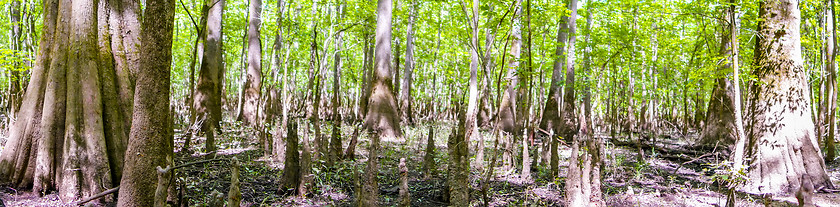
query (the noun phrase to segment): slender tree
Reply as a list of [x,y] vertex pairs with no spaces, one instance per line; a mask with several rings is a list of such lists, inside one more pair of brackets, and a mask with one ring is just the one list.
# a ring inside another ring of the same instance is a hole
[[206,38],[204,42],[204,47],[197,85],[194,97],[193,107],[195,111],[195,118],[201,129],[199,133],[203,133],[206,138],[205,146],[205,152],[214,152],[216,149],[215,138],[214,134],[218,127],[221,120],[221,113],[222,91],[224,64],[224,60],[222,56],[222,25],[225,0],[206,0],[206,3],[209,7],[206,29]]
[[[565,61],[565,45],[567,38],[568,40],[566,29],[568,22],[568,18],[560,17],[557,35],[557,40],[558,44],[555,49],[555,57],[549,91],[543,110],[542,117],[539,126],[539,128],[549,132],[558,133],[561,120],[560,118],[559,108],[562,98],[561,94],[562,68]],[[558,140],[551,133],[548,143],[549,141],[550,170],[552,177],[556,177],[559,167],[559,157],[557,154]]]
[[410,9],[406,40],[406,54],[404,71],[399,98],[403,121],[407,124],[411,125],[414,121],[413,119],[411,89],[413,78],[413,71],[415,66],[414,47],[414,27],[416,16],[416,3],[413,2],[409,4]]
[[172,58],[171,54],[175,7],[175,0],[147,0],[141,34],[140,65],[137,75],[136,102],[127,154],[133,155],[125,157],[126,165],[120,185],[118,206],[151,206],[154,199],[155,184],[156,178],[155,167],[171,166],[173,157],[173,137],[172,118],[169,113],[170,95],[169,89],[170,81],[170,66]]
[[249,18],[247,37],[248,35],[247,56],[247,71],[244,86],[243,121],[247,126],[257,127],[259,124],[259,109],[261,94],[262,77],[261,58],[261,42],[260,31],[262,7],[262,0],[251,0],[248,8],[250,19]]
[[829,162],[833,161],[836,156],[836,149],[834,141],[836,121],[835,123],[837,102],[836,78],[837,80],[835,58],[837,53],[836,50],[836,30],[834,5],[833,0],[827,0],[826,3],[828,6],[825,24],[825,29],[828,30],[828,36],[825,43],[826,44],[825,49],[826,59],[825,68],[828,72],[828,77],[826,83],[825,97],[827,109],[825,114],[826,118],[824,119],[828,125],[828,134],[824,139],[826,149],[825,160]]

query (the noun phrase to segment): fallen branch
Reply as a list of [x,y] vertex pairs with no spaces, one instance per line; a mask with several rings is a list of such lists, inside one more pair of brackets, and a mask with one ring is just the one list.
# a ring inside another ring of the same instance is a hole
[[105,196],[116,192],[119,190],[120,186],[118,186],[113,188],[102,192],[98,194],[94,195],[90,197],[74,203],[70,205],[76,206],[80,206],[91,201],[98,199]]
[[192,162],[179,165],[178,165],[171,169],[176,169],[189,166],[192,165],[205,163],[209,162],[220,161],[224,161],[228,159],[220,158],[215,159],[205,160]]
[[692,160],[681,163],[674,171],[673,174],[677,174],[679,169],[684,165],[688,164],[693,163],[700,160],[700,159],[714,155],[718,154],[716,153],[708,153],[693,159]]

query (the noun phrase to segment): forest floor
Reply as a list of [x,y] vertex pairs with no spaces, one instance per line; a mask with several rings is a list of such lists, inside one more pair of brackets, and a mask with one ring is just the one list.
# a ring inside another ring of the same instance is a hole
[[[229,158],[236,157],[241,163],[241,190],[244,206],[355,206],[354,174],[363,172],[367,157],[368,139],[364,132],[360,134],[355,161],[345,161],[328,168],[325,162],[313,162],[314,186],[309,197],[283,196],[277,194],[283,167],[282,161],[263,156],[263,151],[258,148],[258,139],[252,132],[237,126],[226,125],[217,142],[220,150],[214,155],[203,154],[204,139],[195,140],[191,150],[196,153],[176,152],[176,164],[208,160],[212,161],[185,167],[177,171],[178,196],[182,196],[192,206],[206,206],[210,201],[212,191],[227,193],[230,183]],[[720,149],[692,149],[690,143],[696,142],[696,133],[691,132],[686,135],[666,132],[640,146],[629,141],[626,134],[619,134],[615,140],[608,135],[600,134],[606,141],[607,158],[603,171],[603,190],[608,206],[725,206],[726,199],[723,188],[714,180],[714,167],[727,159],[723,153],[711,153]],[[447,159],[446,141],[451,129],[451,124],[434,124],[436,171],[427,179],[421,169],[429,125],[404,126],[405,140],[383,140],[379,171],[380,202],[384,207],[397,205],[399,174],[397,167],[399,158],[407,158],[409,185],[413,206],[447,206],[445,198]],[[489,206],[564,206],[564,182],[570,149],[568,145],[561,146],[560,177],[552,180],[542,162],[532,171],[531,180],[520,179],[521,158],[517,169],[505,171],[498,167],[487,194]],[[6,206],[70,206],[54,194],[40,197],[33,193],[3,185],[0,189],[0,197]],[[774,198],[770,201],[754,196],[740,194],[735,206],[764,206],[766,201],[773,206],[794,206],[796,199],[791,197]],[[472,206],[483,206],[483,201],[479,183],[483,178],[484,172],[471,172]],[[840,195],[821,193],[815,196],[816,206],[840,206]],[[840,186],[840,165],[835,162],[828,165],[828,172],[836,186]],[[488,161],[493,151],[493,139],[488,132],[482,132],[486,141]],[[355,126],[346,125],[342,128],[343,140],[346,147]],[[183,134],[176,134],[176,148],[180,149],[183,142]],[[330,134],[331,127],[323,127],[325,137]],[[639,159],[639,147],[643,150],[644,157]],[[0,136],[0,144],[5,143],[5,138]],[[300,133],[301,139],[309,136]],[[532,152],[530,156],[542,156]]]

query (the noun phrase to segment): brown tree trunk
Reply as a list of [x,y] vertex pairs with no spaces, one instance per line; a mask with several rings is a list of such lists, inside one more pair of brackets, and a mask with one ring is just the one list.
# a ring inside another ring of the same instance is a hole
[[[136,32],[140,30],[134,15],[138,5],[125,2],[102,2],[98,5],[91,1],[56,1],[44,1],[44,24],[38,53],[17,119],[11,127],[8,140],[0,156],[0,181],[9,182],[20,188],[32,187],[34,191],[43,193],[56,188],[63,198],[70,199],[92,195],[116,185],[122,172],[125,143],[128,139],[128,126],[131,107],[125,107],[134,99],[121,96],[121,89],[133,89],[130,73],[132,67],[124,63],[136,61],[136,44],[124,47],[127,40],[137,44],[136,35],[124,35],[124,31]],[[111,53],[112,48],[121,48],[119,55]],[[117,26],[108,20],[119,19]],[[65,173],[67,168],[79,170]],[[109,197],[99,201],[105,201],[114,199]],[[121,30],[111,30],[119,26]],[[113,13],[122,14],[109,16]]]
[[300,168],[300,155],[298,149],[298,138],[297,121],[290,121],[286,127],[286,139],[284,167],[282,176],[280,181],[281,185],[279,192],[284,193],[294,192],[295,189],[297,189],[301,179]]
[[[836,76],[835,60],[836,54],[836,30],[834,5],[833,0],[827,0],[827,4],[830,4],[825,25],[831,25],[824,28],[829,31],[829,37],[826,38],[826,45],[825,49],[826,57],[826,68],[829,72],[826,84],[826,93],[825,98],[828,103],[826,105],[828,108],[825,115],[827,117],[824,119],[828,125],[828,134],[824,139],[826,149],[825,160],[829,162],[833,161],[836,156],[836,149],[834,140],[835,132],[835,123],[837,103]],[[822,136],[819,133],[817,137]]]
[[247,71],[244,86],[244,96],[242,113],[243,117],[243,123],[248,126],[255,127],[259,127],[259,106],[261,95],[262,74],[261,59],[261,43],[260,30],[262,7],[262,0],[250,0],[248,12],[250,16],[247,35],[248,35],[247,56]]
[[[539,126],[539,128],[549,132],[559,133],[559,126],[561,121],[559,111],[559,104],[562,97],[561,92],[562,71],[561,69],[565,60],[565,45],[567,38],[566,28],[568,24],[568,19],[561,17],[557,34],[557,42],[559,43],[555,50],[555,60],[552,73],[551,84],[548,95],[549,96],[546,100],[541,120]],[[550,170],[552,177],[556,177],[559,168],[558,164],[559,158],[556,151],[557,143],[556,137],[552,136],[555,134],[550,134],[550,137],[548,141],[550,144],[550,155],[551,159],[550,164]]]
[[[511,59],[508,68],[507,74],[508,84],[502,97],[497,117],[498,121],[497,120],[500,129],[510,133],[515,133],[519,130],[519,126],[516,125],[516,119],[518,119],[515,109],[516,109],[516,86],[519,85],[518,75],[517,71],[519,67],[519,61],[521,49],[521,36],[519,27],[521,2],[520,0],[516,0],[514,8],[513,20],[515,26],[511,30],[511,34],[512,42],[510,50]],[[513,158],[514,142],[511,136],[504,136],[502,143],[504,149],[503,152],[502,161],[504,164],[504,169],[509,170],[513,164]]]
[[225,0],[206,0],[206,4],[210,7],[208,14],[206,29],[206,38],[204,42],[204,47],[197,85],[193,105],[196,115],[196,122],[200,124],[200,134],[204,134],[206,138],[205,147],[205,152],[214,152],[216,148],[214,133],[219,127],[219,123],[221,120],[221,113],[224,61],[222,57],[222,20],[225,4]]
[[[708,146],[715,146],[719,144],[723,146],[730,146],[735,143],[737,136],[735,121],[734,92],[735,86],[726,78],[718,78],[709,101],[706,119],[706,123],[701,132],[699,145]],[[731,60],[733,53],[731,45],[732,38],[731,29],[727,28],[721,38],[720,55],[725,58],[729,58],[731,62],[721,62],[722,64],[718,66],[719,73],[722,74],[727,72],[733,68]],[[728,18],[731,12],[727,12],[724,18]]]
[[406,52],[404,72],[402,82],[402,88],[400,91],[400,105],[403,121],[407,124],[411,126],[414,122],[412,110],[411,84],[412,86],[413,71],[415,66],[414,53],[414,25],[416,17],[416,6],[414,3],[410,3],[409,7],[410,7],[409,21],[407,30],[406,45]]
[[825,170],[825,165],[820,156],[820,151],[810,115],[810,100],[805,97],[808,83],[800,49],[800,12],[797,1],[791,0],[762,2],[759,6],[759,18],[765,20],[759,23],[757,31],[758,39],[755,49],[755,62],[757,66],[754,73],[761,82],[774,84],[753,84],[751,98],[751,125],[748,132],[749,141],[745,146],[745,158],[734,158],[737,160],[750,160],[745,165],[750,166],[747,173],[748,180],[742,190],[751,193],[793,193],[800,184],[798,178],[802,175],[810,176],[815,187],[833,187]]
[[[272,153],[275,158],[284,158],[285,148],[280,144],[284,143],[284,139],[282,135],[283,132],[278,129],[285,128],[287,120],[285,119],[287,118],[285,110],[287,106],[286,101],[286,95],[288,90],[286,84],[286,80],[288,75],[287,70],[287,64],[284,59],[281,66],[281,61],[283,45],[283,15],[285,12],[285,0],[277,0],[277,6],[278,10],[277,15],[277,23],[278,31],[275,37],[274,50],[275,55],[274,64],[275,70],[279,70],[274,74],[278,75],[280,68],[283,67],[282,78],[277,78],[282,80],[282,84],[278,106],[282,112],[282,119],[277,131],[273,137],[274,141],[272,147],[273,151]],[[287,57],[289,54],[287,51]]]
[[359,202],[359,206],[368,206],[373,207],[378,206],[377,202],[379,193],[377,175],[379,170],[378,163],[378,152],[381,138],[391,139],[402,137],[398,118],[396,101],[392,92],[391,71],[390,67],[391,47],[390,47],[392,19],[392,0],[378,0],[377,5],[377,21],[375,41],[375,64],[367,115],[366,114],[365,123],[366,127],[372,131],[371,141],[369,150],[368,163],[364,178],[364,184]]
[[[8,117],[14,120],[16,116],[21,103],[22,91],[21,85],[22,81],[21,70],[23,65],[21,60],[16,60],[12,63],[12,67],[9,71],[9,87],[8,96],[9,112]],[[10,8],[11,32],[11,39],[12,51],[23,51],[21,37],[22,35],[20,10],[21,6],[21,0],[12,0]]]
[[375,64],[372,82],[370,96],[368,103],[368,111],[365,120],[366,128],[376,131],[378,135],[388,139],[395,138],[401,138],[402,134],[399,123],[397,107],[393,91],[391,70],[389,58],[391,55],[390,43],[391,35],[391,6],[391,0],[378,0],[375,55]]
[[449,136],[447,144],[450,158],[447,168],[448,172],[447,182],[449,203],[450,206],[459,206],[457,207],[469,206],[469,170],[469,161],[468,144],[468,140],[466,130],[466,123],[467,119],[462,106],[462,102],[458,102],[456,98],[452,100],[457,119],[457,124]]
[[172,58],[171,54],[175,7],[175,0],[162,1],[147,0],[141,34],[140,65],[137,75],[135,100],[136,100],[130,139],[126,153],[133,156],[127,156],[125,160],[125,169],[120,185],[118,206],[151,206],[155,196],[150,193],[155,191],[155,167],[171,165],[173,158],[173,137],[172,118],[169,113],[170,66]]
[[[342,62],[340,52],[335,52],[334,56],[333,79],[333,92],[331,112],[332,114],[332,130],[328,160],[328,164],[331,165],[342,157],[342,148],[343,150],[341,135],[342,118],[339,111],[341,103],[340,93],[341,74]],[[335,50],[338,51],[342,48],[342,41],[341,30],[336,35],[336,46]],[[340,19],[343,19],[345,6],[343,4],[339,5],[338,4],[336,9]]]
[[181,150],[184,151],[190,151],[190,145],[196,130],[194,125],[196,121],[196,115],[194,105],[193,105],[195,97],[195,70],[198,60],[203,59],[204,44],[203,40],[207,37],[205,32],[207,23],[207,17],[210,5],[205,5],[202,6],[200,21],[198,25],[194,25],[196,30],[196,35],[192,55],[190,58],[189,86],[189,94],[185,104],[188,105],[189,121],[187,135]]

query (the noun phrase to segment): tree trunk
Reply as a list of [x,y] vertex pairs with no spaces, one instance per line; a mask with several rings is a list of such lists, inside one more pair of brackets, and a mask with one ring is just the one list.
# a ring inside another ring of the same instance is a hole
[[281,187],[278,191],[282,193],[286,193],[293,192],[298,186],[301,180],[300,169],[300,155],[298,149],[298,138],[297,121],[290,121],[286,127],[286,139],[284,167],[281,179]]
[[[8,141],[0,155],[0,181],[9,182],[20,188],[32,187],[35,192],[45,193],[56,188],[62,198],[71,199],[95,194],[118,184],[122,174],[123,160],[129,129],[131,108],[133,98],[124,97],[123,89],[133,91],[133,73],[137,54],[139,24],[136,19],[139,5],[128,2],[101,2],[97,5],[92,1],[44,1],[44,18],[40,46],[28,85],[16,120],[10,128]],[[111,52],[112,48],[120,48],[117,54]],[[98,201],[114,200],[111,196]],[[64,173],[67,168],[79,170]]]
[[401,138],[402,136],[397,115],[397,105],[392,90],[391,72],[390,65],[391,50],[390,43],[391,38],[392,0],[378,0],[377,5],[377,24],[375,32],[375,54],[374,58],[375,64],[372,82],[369,102],[368,109],[365,120],[365,127],[372,131],[371,141],[369,150],[368,163],[364,178],[364,184],[359,202],[359,206],[366,206],[373,207],[378,206],[378,199],[379,191],[377,178],[379,169],[378,164],[378,151],[380,147],[380,141],[383,137],[388,139]]
[[801,17],[797,1],[791,0],[770,2],[761,2],[759,6],[759,17],[765,21],[759,23],[757,31],[758,39],[755,52],[755,62],[757,66],[754,73],[760,82],[773,84],[753,84],[751,98],[751,124],[748,135],[750,141],[745,146],[744,158],[735,157],[735,161],[750,160],[745,165],[750,166],[747,172],[748,180],[742,190],[751,193],[793,193],[800,184],[799,177],[806,175],[811,177],[815,187],[833,187],[825,170],[825,165],[820,156],[820,151],[810,115],[810,100],[805,97],[808,83],[802,60],[799,26]]
[[[22,61],[16,60],[12,63],[12,67],[9,71],[9,92],[8,96],[9,112],[8,117],[14,120],[21,103],[22,91],[21,85],[22,81],[21,71],[22,67]],[[21,0],[12,0],[10,9],[11,31],[11,39],[12,51],[18,52],[22,50],[21,34],[22,35],[20,10],[21,6]]]
[[514,24],[513,24],[510,35],[511,39],[511,44],[509,52],[511,56],[507,72],[507,76],[508,84],[502,97],[497,118],[501,129],[508,132],[513,133],[519,129],[515,124],[515,120],[517,119],[514,109],[516,108],[516,93],[515,89],[519,81],[517,73],[519,66],[519,61],[521,49],[521,37],[519,25],[521,9],[521,0],[514,1],[515,6],[514,11],[515,11],[512,15]]
[[449,193],[449,206],[459,206],[457,207],[469,206],[469,170],[468,172],[469,164],[468,141],[466,130],[466,115],[463,110],[462,103],[458,103],[457,99],[453,99],[453,106],[455,108],[457,119],[457,124],[449,136],[447,144],[450,158],[448,166],[448,170],[447,185]]
[[567,140],[571,140],[577,132],[579,128],[576,122],[575,105],[576,98],[575,93],[575,69],[574,65],[575,61],[575,50],[576,34],[575,34],[577,14],[577,0],[571,0],[568,8],[571,12],[568,21],[568,46],[565,69],[566,71],[564,87],[565,87],[562,105],[560,109],[560,113],[557,133]]
[[148,0],[146,4],[141,34],[140,65],[137,75],[137,87],[135,97],[136,102],[130,139],[126,153],[133,156],[127,156],[125,160],[125,169],[120,185],[118,206],[151,206],[155,195],[148,192],[155,192],[155,167],[171,165],[173,158],[173,137],[172,118],[169,113],[170,97],[169,97],[172,39],[175,9],[175,0],[160,1]]
[[[502,97],[497,118],[497,124],[500,129],[510,133],[516,133],[521,129],[516,124],[517,117],[516,110],[516,88],[519,84],[518,73],[520,53],[521,51],[521,37],[519,25],[521,9],[521,0],[515,0],[514,5],[513,24],[510,37],[512,38],[510,52],[511,58],[507,73],[508,84]],[[512,136],[504,136],[502,141],[504,150],[503,151],[502,161],[504,170],[509,170],[514,163],[513,160],[514,143]]]
[[391,49],[390,45],[391,33],[391,26],[392,6],[391,0],[378,0],[377,18],[377,22],[375,44],[375,64],[372,82],[370,96],[368,103],[368,111],[365,120],[366,128],[376,131],[378,135],[386,139],[395,138],[401,138],[402,134],[399,123],[397,107],[393,92],[391,69],[390,65]]
[[[717,78],[715,87],[712,91],[711,98],[709,101],[706,119],[706,124],[701,132],[699,145],[706,146],[715,146],[719,144],[723,146],[731,146],[737,140],[737,133],[735,120],[736,116],[740,116],[740,114],[735,114],[735,109],[734,102],[736,97],[734,92],[737,85],[733,85],[727,78]],[[730,58],[730,62],[722,62],[718,67],[719,74],[727,73],[733,66],[731,60],[733,56],[732,43],[733,34],[731,29],[727,28],[721,38],[720,55],[726,58]],[[726,13],[724,18],[729,18],[731,11]]]
[[[826,26],[825,29],[829,31],[829,37],[826,38],[826,45],[825,49],[826,57],[825,69],[828,70],[828,78],[826,84],[826,93],[825,98],[827,102],[826,118],[824,119],[828,125],[828,135],[824,138],[826,150],[825,159],[828,163],[832,161],[836,158],[836,149],[834,141],[835,131],[835,123],[837,103],[836,76],[835,60],[836,54],[836,28],[834,12],[834,5],[833,0],[828,0],[826,3],[830,5],[825,24],[830,26]],[[819,133],[817,137],[822,136]]]
[[[735,127],[735,117],[733,101],[734,97],[734,85],[726,78],[717,78],[715,86],[712,92],[706,119],[706,123],[701,132],[698,144],[702,146],[714,146],[718,145],[725,146],[730,146],[735,143],[737,137]],[[731,68],[729,64],[725,63],[719,66],[719,71],[725,71]],[[728,56],[729,52],[727,51],[721,55]],[[728,50],[726,47],[721,50]],[[723,35],[723,37],[727,37],[729,35]],[[724,45],[728,45],[727,41]]]
[[415,66],[414,51],[414,25],[416,17],[416,7],[413,2],[409,4],[410,10],[408,28],[407,28],[405,65],[402,83],[402,88],[400,91],[400,103],[403,121],[408,125],[412,125],[414,121],[413,119],[411,89],[413,75],[413,71]]
[[260,30],[262,7],[262,0],[250,0],[248,12],[250,17],[248,28],[247,64],[248,64],[244,87],[243,120],[245,125],[257,128],[260,125],[259,120],[259,105],[261,94],[262,75],[261,58],[261,43]]
[[[278,10],[277,15],[277,23],[278,31],[275,37],[275,41],[273,50],[275,55],[274,64],[275,70],[278,70],[275,75],[279,74],[281,66],[281,55],[283,47],[283,15],[285,12],[285,0],[277,0],[277,6]],[[286,69],[287,65],[284,60],[282,63],[283,70],[282,77],[282,86],[280,94],[279,107],[282,107],[283,115],[280,125],[284,128],[286,123],[285,109],[287,105],[285,101],[287,89],[286,86],[286,79],[288,75]],[[285,151],[281,144],[283,141],[282,131],[278,130],[273,137],[274,140],[272,148],[273,150],[272,154],[277,158],[285,157]],[[274,111],[270,112],[274,114]]]
[[193,105],[196,115],[196,119],[201,127],[200,133],[203,133],[206,138],[205,147],[205,152],[212,152],[216,151],[214,131],[219,128],[219,123],[221,120],[221,107],[222,99],[224,60],[222,56],[222,20],[225,4],[225,0],[206,0],[206,4],[210,7],[208,14],[206,29],[206,38],[204,42],[204,48]]
[[471,41],[469,50],[471,59],[470,66],[469,91],[468,105],[465,117],[459,117],[458,133],[451,135],[449,146],[451,161],[450,168],[452,169],[448,178],[450,191],[450,206],[469,206],[469,189],[470,161],[469,150],[470,140],[478,140],[479,134],[477,122],[478,104],[478,69],[479,65],[478,46],[479,0],[473,0],[472,7],[472,19],[470,23],[472,30]]
[[571,155],[566,185],[566,201],[568,206],[604,206],[604,200],[601,193],[600,182],[601,169],[605,155],[603,151],[603,141],[592,134],[592,127],[587,121],[584,114],[579,114],[580,131],[575,137],[571,147]]
[[188,105],[189,121],[187,136],[182,147],[182,151],[190,151],[190,144],[195,134],[195,130],[194,125],[196,121],[196,117],[195,108],[193,104],[195,97],[195,68],[198,61],[203,59],[204,43],[203,41],[206,36],[207,17],[210,5],[204,5],[202,6],[200,21],[198,25],[194,25],[196,30],[196,35],[194,43],[194,47],[190,58],[189,86],[189,94],[185,104]]
[[[566,28],[568,24],[568,19],[561,17],[560,20],[557,35],[557,42],[560,43],[556,46],[555,53],[555,62],[554,62],[550,89],[543,110],[542,117],[539,126],[539,128],[549,132],[558,133],[561,120],[559,112],[559,104],[562,97],[560,84],[562,76],[562,72],[561,69],[565,60],[565,45],[567,38]],[[551,159],[550,164],[550,170],[552,177],[556,177],[559,167],[557,164],[559,159],[556,151],[557,139],[551,134],[548,141],[550,144],[550,155]]]
[[[334,56],[333,79],[333,91],[331,112],[332,114],[332,130],[328,161],[328,165],[331,165],[342,157],[342,148],[343,150],[341,135],[341,131],[342,119],[339,110],[341,103],[341,99],[339,94],[340,90],[340,86],[342,62],[340,52],[335,52]],[[342,48],[342,33],[340,30],[336,35],[335,50],[338,51]],[[344,4],[335,6],[340,20],[343,19],[344,13]]]

